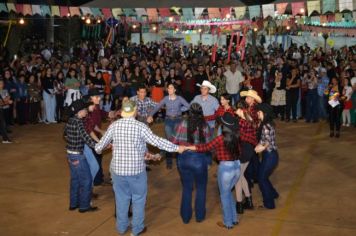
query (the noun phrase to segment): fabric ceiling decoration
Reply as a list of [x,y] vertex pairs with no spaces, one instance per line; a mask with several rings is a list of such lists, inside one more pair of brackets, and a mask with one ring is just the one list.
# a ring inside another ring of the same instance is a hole
[[60,16],[60,11],[59,6],[51,6],[51,15],[54,16]]
[[227,8],[223,8],[219,9],[221,10],[221,18],[228,18],[226,16],[229,14],[231,17],[231,8],[229,7]]
[[194,19],[194,15],[193,10],[192,8],[182,8],[182,13],[185,20],[189,20]]
[[308,1],[307,4],[308,16],[309,16],[315,11],[319,13],[321,12],[320,3],[320,1],[318,0],[316,1]]
[[353,1],[351,0],[339,0],[339,11],[341,12],[345,10],[349,10],[352,11],[353,9]]
[[208,8],[209,19],[218,18],[220,18],[221,17],[220,10],[219,8]]
[[116,17],[120,16],[124,14],[121,8],[113,8],[112,10],[112,14],[115,18]]
[[159,15],[162,17],[170,17],[171,16],[170,9],[168,8],[159,8],[158,11],[159,11]]
[[205,8],[195,8],[194,10],[196,20],[197,18],[198,20],[201,16]]
[[64,6],[60,6],[59,9],[60,7],[60,16],[63,17],[67,17],[69,13],[68,7]]
[[69,7],[69,11],[72,17],[73,16],[80,16],[81,14],[79,8],[80,7]]
[[335,0],[322,0],[322,12],[323,14],[327,12],[334,12],[336,9],[336,4]]
[[100,16],[102,16],[102,14],[99,8],[90,8],[90,9],[92,13],[95,17]]
[[260,17],[261,13],[261,10],[260,5],[255,5],[253,6],[248,6],[249,11],[249,15],[250,19],[254,18],[255,17]]
[[278,14],[283,15],[285,12],[288,5],[288,3],[278,3],[280,4],[276,4],[276,6]]
[[6,3],[0,3],[0,12],[8,12],[8,10],[5,4]]
[[292,5],[292,13],[294,16],[299,14],[300,15],[305,15],[305,11],[304,2],[295,2],[291,3]]
[[40,5],[41,10],[42,14],[42,16],[47,16],[45,15],[51,16],[51,11],[49,6],[47,5]]
[[245,16],[246,12],[246,7],[236,7],[234,8],[235,12],[236,19],[241,19]]
[[88,15],[92,15],[93,14],[90,8],[88,7],[80,7],[80,9],[82,13],[82,15],[85,15],[83,16]]
[[15,9],[15,12],[23,14],[23,4],[16,4],[15,7],[16,11]]
[[136,13],[133,8],[123,8],[123,11],[126,16],[136,16]]
[[137,16],[139,17],[137,18],[141,18],[143,15],[147,15],[147,13],[145,9],[146,8],[135,8]]
[[155,8],[147,8],[146,11],[147,9],[147,13],[149,20],[157,21],[158,20],[158,16],[157,9]]
[[111,9],[109,8],[104,8],[103,7],[102,12],[105,18],[109,19],[110,18],[113,16],[112,13]]
[[35,14],[43,16],[40,5],[32,5],[32,11],[33,15],[37,15]]
[[274,17],[275,15],[275,8],[274,4],[264,4],[266,5],[262,5],[262,7],[263,17],[265,18],[269,16]]
[[182,9],[179,7],[171,7],[171,11],[172,9],[174,11],[176,15],[181,15],[180,10]]

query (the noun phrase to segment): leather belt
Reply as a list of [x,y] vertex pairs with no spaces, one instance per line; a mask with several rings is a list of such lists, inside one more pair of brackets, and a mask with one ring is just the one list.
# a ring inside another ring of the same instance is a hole
[[75,151],[67,150],[67,153],[70,154],[76,155],[80,155],[83,153],[81,152]]

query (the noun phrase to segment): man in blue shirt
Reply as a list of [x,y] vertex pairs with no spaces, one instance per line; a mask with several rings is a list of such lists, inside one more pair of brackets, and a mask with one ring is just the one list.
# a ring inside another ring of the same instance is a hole
[[327,101],[325,94],[324,96],[324,91],[328,88],[329,80],[329,79],[327,76],[327,72],[325,68],[320,68],[319,72],[320,74],[320,76],[318,80],[317,90],[319,98],[319,118],[322,119],[326,119],[327,117],[326,107]]

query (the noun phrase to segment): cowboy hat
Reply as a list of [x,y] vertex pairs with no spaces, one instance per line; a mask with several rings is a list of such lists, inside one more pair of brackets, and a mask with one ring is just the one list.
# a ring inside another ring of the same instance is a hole
[[84,101],[83,99],[80,99],[75,101],[70,105],[69,110],[71,116],[72,116],[78,113],[78,112],[87,108],[94,103]]
[[122,103],[121,113],[121,117],[126,118],[134,116],[137,107],[135,102],[130,100],[126,101]]
[[199,87],[208,87],[209,89],[209,93],[215,93],[217,89],[216,88],[215,86],[211,84],[212,83],[206,80],[204,80],[202,84],[195,84]]
[[228,128],[232,131],[234,131],[238,130],[239,126],[238,121],[238,119],[231,114],[232,113],[226,112],[222,116],[218,118],[220,123],[224,126]]
[[261,97],[258,94],[255,90],[246,90],[248,91],[244,91],[240,92],[240,96],[243,97],[252,97],[256,102],[261,103],[262,101]]

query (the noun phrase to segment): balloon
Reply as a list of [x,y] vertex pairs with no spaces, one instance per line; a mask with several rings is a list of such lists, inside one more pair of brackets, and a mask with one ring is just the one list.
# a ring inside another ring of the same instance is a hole
[[335,41],[334,40],[329,38],[328,40],[327,38],[327,44],[331,47],[333,47],[335,45]]

